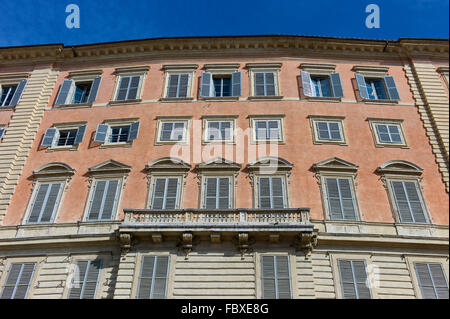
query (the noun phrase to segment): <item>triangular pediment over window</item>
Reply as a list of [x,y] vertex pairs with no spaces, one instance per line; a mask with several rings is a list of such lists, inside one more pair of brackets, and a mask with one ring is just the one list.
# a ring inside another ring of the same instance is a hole
[[358,170],[358,166],[350,162],[344,160],[337,157],[333,157],[314,164],[313,165],[314,170],[318,171],[323,170],[344,171],[350,171],[354,172]]
[[147,170],[157,170],[161,169],[166,170],[190,170],[191,166],[191,165],[178,158],[172,157],[164,157],[155,160],[147,164],[146,167]]
[[293,166],[293,164],[286,160],[280,157],[268,156],[264,156],[252,162],[247,165],[247,169],[251,170],[258,169],[264,169],[264,168],[273,170],[274,168],[278,171],[287,170],[291,170]]
[[72,175],[75,173],[75,169],[74,169],[67,164],[62,162],[51,162],[41,166],[35,170],[33,172],[33,176],[37,177],[44,176],[49,176],[68,175]]
[[221,157],[216,157],[211,159],[197,165],[196,164],[196,168],[201,170],[206,169],[224,169],[239,170],[241,167],[241,165],[229,160],[225,159]]
[[110,159],[110,160],[105,161],[94,166],[88,169],[90,173],[98,173],[109,172],[113,173],[120,172],[129,172],[131,168],[132,167],[114,160]]
[[420,175],[423,173],[423,169],[418,166],[417,165],[407,161],[401,160],[392,160],[384,163],[377,168],[377,172],[381,174],[401,174],[403,175],[407,174],[414,175]]

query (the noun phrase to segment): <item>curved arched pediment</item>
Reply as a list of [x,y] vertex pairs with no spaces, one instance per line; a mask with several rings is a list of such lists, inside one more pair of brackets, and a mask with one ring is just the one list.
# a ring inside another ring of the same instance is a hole
[[248,164],[247,167],[248,169],[269,168],[275,168],[278,170],[288,170],[292,169],[293,165],[293,164],[286,160],[280,157],[270,156],[264,156]]
[[33,175],[36,176],[44,176],[65,175],[72,175],[76,172],[75,171],[72,167],[65,163],[61,162],[52,162],[45,164],[40,166],[40,167],[33,171]]
[[350,162],[344,160],[337,157],[334,157],[330,158],[314,164],[313,165],[314,170],[318,171],[323,170],[344,171],[353,171],[353,172],[357,171],[358,167],[358,166]]
[[392,160],[385,162],[377,168],[377,172],[383,174],[389,173],[392,174],[406,174],[421,175],[423,171],[423,169],[417,165],[408,161],[402,160]]
[[225,159],[221,157],[215,157],[197,165],[196,166],[197,169],[232,169],[239,170],[241,167],[241,165],[232,161]]
[[178,158],[172,157],[164,157],[152,161],[147,164],[146,167],[147,170],[164,169],[170,169],[189,170],[191,167],[191,165]]
[[105,161],[98,164],[88,169],[89,172],[94,173],[113,172],[111,173],[120,172],[127,172],[131,170],[131,166],[124,164],[114,160],[110,159],[110,160]]

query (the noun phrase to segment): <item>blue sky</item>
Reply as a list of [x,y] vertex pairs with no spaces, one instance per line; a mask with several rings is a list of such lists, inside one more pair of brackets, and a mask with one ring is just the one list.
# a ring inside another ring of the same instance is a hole
[[[436,38],[449,38],[449,0],[318,0],[314,1],[292,0],[169,0],[101,0],[1,0],[2,16],[0,20],[0,46],[15,46],[58,43],[71,45],[161,37],[279,34],[288,35],[329,36],[340,37],[395,40],[401,37]],[[368,14],[365,10],[366,6],[373,3],[380,7],[380,29],[366,29],[365,21]],[[80,29],[68,29],[65,24],[66,18],[69,14],[64,11],[69,4],[77,4],[80,9]]]

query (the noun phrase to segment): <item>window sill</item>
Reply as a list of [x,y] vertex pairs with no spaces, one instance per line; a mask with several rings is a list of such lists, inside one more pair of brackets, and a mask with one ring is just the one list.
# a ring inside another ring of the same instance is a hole
[[133,99],[131,100],[124,100],[116,101],[118,100],[113,100],[108,103],[108,105],[120,105],[133,104],[137,104],[143,101],[141,100],[143,99]]
[[66,151],[74,151],[78,150],[78,145],[71,145],[69,146],[58,146],[48,147],[46,150],[46,152]]
[[193,97],[180,97],[176,98],[172,97],[163,97],[165,98],[160,98],[160,101],[163,102],[191,102],[193,101]]
[[335,145],[348,146],[348,143],[345,141],[335,141],[319,140],[315,140],[314,139],[313,144],[318,145]]
[[185,141],[183,140],[181,141],[156,141],[154,145],[158,146],[163,145],[176,145],[174,144],[183,145],[187,145],[189,144]]
[[305,96],[301,99],[304,100],[316,102],[335,102],[337,103],[342,101],[342,98],[330,97],[307,97]]
[[15,110],[15,106],[0,106],[0,111],[13,111]]
[[202,145],[208,145],[210,144],[215,145],[219,145],[223,144],[228,145],[233,145],[237,143],[233,140],[231,141],[223,140],[211,140],[213,141],[207,140],[203,140],[202,143]]
[[377,143],[376,142],[375,147],[380,148],[388,147],[389,148],[398,148],[409,149],[410,147],[408,145],[404,144],[393,144],[381,143]]
[[251,143],[252,145],[265,144],[278,144],[282,145],[286,144],[286,142],[282,140],[252,140]]
[[73,108],[87,108],[92,107],[92,103],[80,103],[78,104],[71,104],[57,105],[53,106],[58,109],[68,108],[72,109]]
[[248,100],[279,100],[283,99],[283,96],[250,96],[249,95]]
[[377,100],[363,99],[359,101],[367,104],[381,104],[396,105],[400,102],[399,101],[393,100],[388,100],[382,99],[384,100]]
[[228,96],[226,97],[200,97],[199,100],[204,101],[237,101],[239,100],[239,96],[232,96],[228,97]]
[[128,148],[132,147],[132,142],[121,142],[117,143],[104,143],[99,147],[100,149],[111,148],[117,148],[124,147]]

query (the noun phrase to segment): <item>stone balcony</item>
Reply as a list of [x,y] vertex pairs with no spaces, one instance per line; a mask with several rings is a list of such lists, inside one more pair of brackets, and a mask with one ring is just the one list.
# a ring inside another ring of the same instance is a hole
[[175,239],[179,241],[184,249],[190,251],[194,238],[198,240],[209,240],[213,243],[219,243],[226,240],[236,241],[241,251],[246,251],[251,241],[264,240],[276,243],[282,240],[294,241],[301,249],[311,249],[316,240],[317,232],[309,218],[309,208],[288,208],[284,209],[237,209],[217,210],[195,209],[167,210],[137,209],[124,209],[125,217],[119,228],[119,236],[124,248],[130,248],[133,240],[138,241],[149,239],[156,243]]

